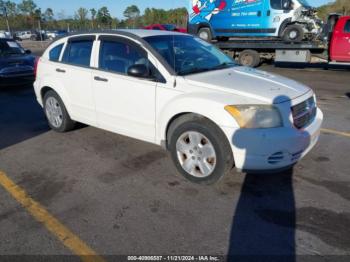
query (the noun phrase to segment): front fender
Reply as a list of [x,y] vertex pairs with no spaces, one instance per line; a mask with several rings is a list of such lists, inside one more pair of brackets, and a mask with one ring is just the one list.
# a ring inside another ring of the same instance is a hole
[[157,112],[161,112],[157,116],[157,141],[160,145],[164,141],[166,141],[166,133],[170,122],[176,117],[183,114],[188,113],[193,113],[207,118],[216,124],[217,126],[222,127],[239,128],[239,126],[235,119],[223,108],[227,105],[230,105],[227,96],[221,96],[215,95],[208,93],[193,93],[191,94],[183,94],[177,97],[173,100],[169,102],[162,108]]

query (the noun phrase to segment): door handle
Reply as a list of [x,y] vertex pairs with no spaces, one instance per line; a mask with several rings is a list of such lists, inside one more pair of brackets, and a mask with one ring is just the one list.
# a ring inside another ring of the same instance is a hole
[[94,79],[95,81],[108,82],[108,79],[99,77],[97,76],[95,76]]
[[268,10],[267,12],[267,16],[270,16],[271,14],[271,10]]
[[61,73],[66,73],[66,71],[62,69],[58,68],[57,67],[56,72]]
[[261,11],[258,11],[257,14],[258,17],[261,17],[262,13]]

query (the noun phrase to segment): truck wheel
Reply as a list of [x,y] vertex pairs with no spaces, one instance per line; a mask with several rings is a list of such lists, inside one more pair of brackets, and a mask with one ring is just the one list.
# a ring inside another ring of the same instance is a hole
[[200,28],[198,32],[198,36],[202,39],[208,42],[211,42],[212,40],[212,36],[210,28],[204,27],[205,28]]
[[253,67],[257,67],[260,63],[261,62],[260,55],[257,51],[253,50],[243,50],[239,55],[238,61],[240,65],[244,66]]
[[205,118],[198,115],[191,114],[187,114],[175,120],[171,125],[168,131],[167,137],[168,143],[168,148],[170,151],[172,159],[179,173],[192,182],[204,184],[212,184],[216,182],[231,170],[233,166],[233,154],[228,140],[220,128],[216,124]]
[[287,42],[301,42],[304,38],[304,33],[303,29],[300,25],[294,24],[292,25],[287,26],[287,27],[284,31],[282,37],[283,40]]

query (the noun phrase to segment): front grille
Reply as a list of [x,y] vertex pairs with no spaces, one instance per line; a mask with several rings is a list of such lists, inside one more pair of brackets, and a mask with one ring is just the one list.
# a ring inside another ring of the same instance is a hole
[[314,97],[312,97],[307,100],[293,107],[292,108],[293,119],[294,121],[294,126],[299,129],[305,128],[307,126],[313,121],[316,116],[317,110],[315,101]]
[[282,161],[283,161],[284,157],[284,153],[282,152],[278,152],[272,155],[268,158],[268,163],[271,164],[277,164]]

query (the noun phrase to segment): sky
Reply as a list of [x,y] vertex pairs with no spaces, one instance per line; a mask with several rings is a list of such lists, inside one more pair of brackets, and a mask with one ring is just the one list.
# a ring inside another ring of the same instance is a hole
[[[112,16],[117,17],[120,19],[124,18],[123,16],[123,12],[127,6],[134,4],[138,6],[142,12],[148,7],[162,8],[167,9],[181,7],[187,7],[189,0],[33,0],[43,11],[49,7],[53,9],[56,15],[63,10],[66,16],[72,16],[76,10],[80,7],[84,7],[88,9],[94,8],[97,9],[103,6],[107,6],[111,12]],[[311,6],[319,6],[326,3],[330,2],[332,0],[307,0]],[[20,0],[16,0],[13,2],[21,2]]]

